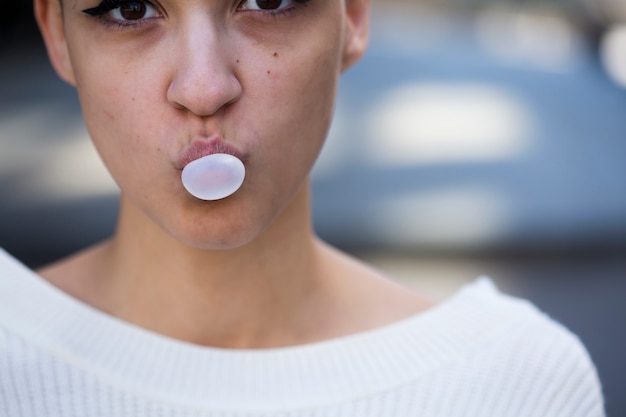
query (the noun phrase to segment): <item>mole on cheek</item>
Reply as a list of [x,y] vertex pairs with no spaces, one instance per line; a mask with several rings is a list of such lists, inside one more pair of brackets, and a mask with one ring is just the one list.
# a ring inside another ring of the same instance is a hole
[[278,57],[278,53],[276,52],[274,52],[273,55],[273,57]]

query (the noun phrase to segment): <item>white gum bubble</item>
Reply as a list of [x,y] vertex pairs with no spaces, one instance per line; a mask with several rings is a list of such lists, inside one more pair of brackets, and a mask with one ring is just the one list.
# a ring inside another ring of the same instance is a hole
[[245,176],[245,166],[237,157],[227,154],[220,154],[218,153],[205,156],[191,162],[184,167],[181,178],[183,185],[188,192],[195,197],[202,200],[217,200],[225,198],[236,192],[242,184]]

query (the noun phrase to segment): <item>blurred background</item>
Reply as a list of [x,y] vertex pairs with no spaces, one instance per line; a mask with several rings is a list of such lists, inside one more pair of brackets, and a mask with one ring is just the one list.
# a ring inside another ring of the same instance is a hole
[[[364,60],[344,76],[331,135],[313,174],[314,219],[317,232],[326,240],[370,262],[402,281],[442,299],[481,274],[487,274],[506,292],[529,299],[580,336],[597,365],[604,387],[609,417],[626,416],[626,234],[626,2],[620,0],[381,0],[375,2],[371,47]],[[30,1],[13,1],[4,6],[0,24],[0,246],[34,268],[110,235],[116,219],[117,191],[89,143],[74,91],[57,79],[49,65],[32,19]]]

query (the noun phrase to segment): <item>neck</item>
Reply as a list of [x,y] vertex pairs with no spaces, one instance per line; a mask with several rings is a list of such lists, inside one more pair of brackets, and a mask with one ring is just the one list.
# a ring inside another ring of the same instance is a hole
[[315,294],[323,292],[325,275],[319,266],[320,246],[309,227],[308,189],[303,189],[285,211],[263,234],[244,246],[227,250],[206,250],[190,247],[170,237],[133,205],[122,199],[118,229],[115,237],[101,250],[106,259],[106,274],[101,274],[99,297],[101,308],[118,317],[166,335],[204,345],[236,347],[259,346],[296,343],[296,340],[282,340],[288,336],[294,339],[305,327],[302,322],[309,305],[313,310],[317,298]]
[[304,187],[278,218],[260,235],[248,244],[229,250],[203,250],[187,246],[169,236],[133,205],[122,199],[118,230],[111,240],[39,271],[42,277],[76,298],[114,316],[160,334],[200,345],[229,348],[265,348],[310,343],[371,329],[403,318],[429,307],[432,302],[389,281],[376,272],[328,247],[315,238],[310,227],[308,188]]

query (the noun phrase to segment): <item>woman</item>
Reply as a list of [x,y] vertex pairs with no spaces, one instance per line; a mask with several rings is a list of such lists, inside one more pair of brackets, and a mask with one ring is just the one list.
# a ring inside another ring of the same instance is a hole
[[[122,192],[118,228],[111,239],[34,273],[3,253],[0,258],[0,411],[9,416],[457,416],[600,416],[603,412],[599,383],[587,354],[575,337],[524,302],[500,295],[487,280],[480,280],[441,304],[400,286],[318,240],[311,229],[308,175],[329,128],[338,79],[365,51],[368,35],[368,0],[35,0],[36,17],[58,76],[76,87],[92,141]],[[209,202],[187,193],[180,174],[191,162],[215,153],[235,156],[245,166],[245,179],[235,194]]]

